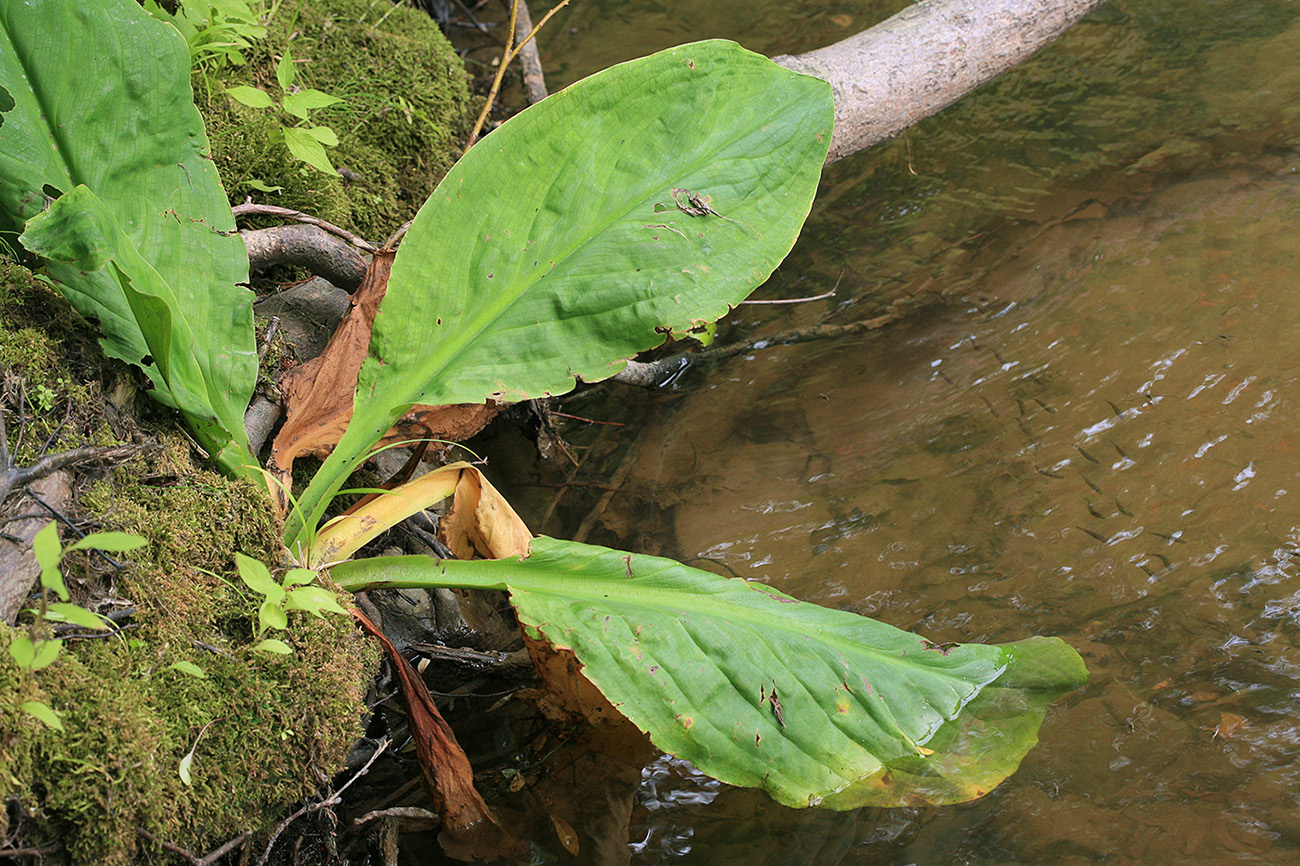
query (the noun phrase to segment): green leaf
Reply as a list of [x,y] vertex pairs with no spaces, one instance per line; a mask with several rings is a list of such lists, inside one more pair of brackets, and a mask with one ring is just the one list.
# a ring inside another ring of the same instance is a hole
[[180,761],[178,767],[178,774],[182,782],[187,786],[192,786],[191,767],[194,755],[193,751],[189,751]]
[[296,75],[291,56],[290,50],[286,47],[277,65],[276,72],[277,81],[281,89],[287,92],[292,85]]
[[267,193],[271,193],[283,191],[283,186],[269,186],[261,180],[253,178],[245,181],[246,185],[253,189]]
[[163,670],[174,670],[192,677],[203,679],[207,679],[207,674],[195,663],[185,660],[180,660],[168,666]]
[[290,591],[284,605],[286,609],[305,611],[319,618],[323,617],[323,611],[347,615],[348,611],[340,605],[333,593],[321,587],[315,586],[303,586]]
[[20,709],[44,723],[47,727],[62,732],[66,731],[59,715],[52,708],[45,704],[37,701],[28,701],[20,704]]
[[268,629],[282,630],[286,628],[288,623],[286,611],[280,603],[267,600],[259,607],[259,631],[264,631]]
[[284,577],[284,584],[287,586],[297,586],[309,584],[315,581],[319,576],[317,572],[311,569],[299,568],[288,569]]
[[[236,285],[248,279],[247,255],[208,151],[208,144],[189,84],[189,51],[174,26],[155,20],[133,0],[98,0],[92,3],[34,0],[0,4],[0,78],[15,104],[0,127],[0,235],[16,235],[45,209],[48,197],[61,200],[81,186],[93,194],[94,204],[85,196],[25,235],[24,245],[45,258],[48,274],[81,314],[99,321],[106,353],[143,369],[153,382],[153,397],[182,410],[200,442],[227,472],[253,462],[241,421],[257,377],[250,292]],[[158,355],[164,346],[190,360],[171,361]],[[95,73],[80,74],[88,58],[94,58]]]
[[265,92],[257,88],[245,85],[240,85],[226,89],[227,94],[236,101],[246,106],[259,109],[272,108],[275,104],[272,98]]
[[68,547],[68,550],[97,549],[112,552],[125,552],[137,549],[148,544],[148,540],[141,536],[135,534],[120,532],[94,532],[77,541]]
[[33,538],[33,553],[41,569],[40,579],[43,587],[54,592],[66,602],[70,597],[65,585],[60,566],[63,555],[56,522],[52,521],[40,529]]
[[1034,743],[1049,702],[1087,679],[1079,655],[1058,639],[1034,638],[1005,645],[936,645],[921,637],[851,613],[803,603],[761,584],[723,578],[669,560],[537,537],[526,560],[438,561],[416,557],[379,558],[344,563],[330,569],[333,579],[350,591],[377,586],[436,586],[508,589],[522,625],[554,644],[572,649],[589,679],[660,747],[726,783],[764,788],[781,804],[798,807],[821,804],[833,808],[957,803],[981,796],[1012,772]]
[[329,127],[318,126],[306,129],[307,134],[325,146],[330,147],[338,146],[339,140],[335,132]]
[[55,639],[33,641],[29,635],[21,634],[13,638],[10,647],[10,655],[18,665],[33,671],[42,669],[50,665],[57,659],[62,647],[62,641]]
[[[315,89],[305,89],[295,93],[286,93],[282,100],[282,106],[287,113],[306,121],[311,110],[322,108],[341,103],[342,99]],[[337,145],[337,138],[333,143]]]
[[70,623],[95,630],[107,630],[111,628],[111,622],[100,616],[78,605],[67,603],[50,603],[46,609],[46,617],[49,621]]
[[285,591],[274,579],[266,565],[259,561],[240,552],[236,552],[235,556],[238,572],[241,579],[250,589],[278,603],[283,600]]
[[29,668],[35,658],[35,644],[28,635],[21,634],[14,637],[9,646],[9,654],[20,667]]
[[293,649],[285,642],[277,639],[267,638],[261,641],[252,648],[254,651],[265,652],[284,655],[289,655],[293,654]]
[[286,127],[282,130],[286,147],[294,157],[306,163],[319,170],[332,174],[336,173],[321,143],[306,129],[295,127]]
[[[412,404],[476,403],[495,395],[511,401],[569,391],[576,376],[594,382],[616,374],[630,357],[663,341],[664,330],[681,331],[719,318],[769,276],[792,246],[810,209],[830,141],[834,109],[829,84],[791,72],[733,43],[715,40],[682,46],[605,70],[519,113],[473,147],[451,170],[417,215],[397,255],[360,377],[352,423],[301,501],[307,513],[317,516],[353,462]],[[690,205],[694,195],[714,213]]]

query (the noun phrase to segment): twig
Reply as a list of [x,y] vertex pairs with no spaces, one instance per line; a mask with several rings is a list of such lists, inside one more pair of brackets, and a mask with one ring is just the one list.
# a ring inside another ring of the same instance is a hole
[[341,787],[325,799],[315,804],[306,804],[282,822],[272,834],[262,855],[257,862],[257,866],[264,866],[269,858],[276,842],[285,829],[299,818],[311,811],[316,811],[339,803],[343,792],[362,776],[366,774],[373,763],[388,747],[391,741],[386,737],[380,740],[375,751],[361,768]]
[[482,110],[469,136],[464,154],[475,144],[491,110],[503,79],[513,45],[515,26],[519,4],[519,0],[514,0],[511,7],[504,51]]
[[15,487],[25,486],[58,470],[78,463],[91,462],[117,463],[126,461],[144,452],[151,446],[121,445],[102,447],[85,446],[43,457],[27,467],[7,467],[0,472],[0,503],[4,500]]
[[218,860],[240,845],[252,836],[252,832],[247,832],[235,837],[202,857],[194,855],[185,849],[157,837],[145,829],[137,827],[137,833],[143,838],[167,850],[180,856],[194,866],[210,866]]
[[276,206],[256,204],[249,201],[231,208],[236,217],[254,215],[274,216],[286,219],[290,219],[318,227],[347,241],[360,249],[373,254],[377,249],[374,245],[350,231],[299,211]]
[[742,305],[774,305],[804,303],[826,299],[835,296],[835,289],[816,296],[786,299],[756,300],[743,300],[738,303]]
[[783,332],[778,334],[695,353],[683,352],[652,362],[628,361],[625,368],[607,381],[643,387],[661,387],[672,382],[693,364],[719,361],[741,354],[777,346],[868,333],[897,320],[901,314],[893,312],[868,320],[841,325],[824,324]]
[[830,291],[816,296],[792,299],[762,300],[743,300],[738,303],[743,304],[749,304],[753,305],[766,304],[790,304],[808,302],[826,299],[834,296],[842,279],[844,271],[841,270],[834,285]]
[[16,848],[0,849],[0,858],[17,858],[31,856],[41,857],[47,854],[56,853],[64,849],[62,843],[54,843],[53,845],[37,848]]
[[384,241],[383,248],[384,250],[392,249],[404,236],[410,228],[412,221],[407,221],[394,232],[389,238]]
[[550,414],[557,417],[565,418],[591,424],[614,426],[620,427],[625,426],[625,422],[616,422],[596,420],[551,410]]
[[568,5],[569,0],[564,0],[548,11],[538,24],[534,26],[516,47],[514,40],[520,0],[516,0],[512,5],[505,50],[483,109],[470,135],[465,151],[469,150],[477,140],[498,93],[506,68],[516,57],[525,45],[529,43],[552,16]]

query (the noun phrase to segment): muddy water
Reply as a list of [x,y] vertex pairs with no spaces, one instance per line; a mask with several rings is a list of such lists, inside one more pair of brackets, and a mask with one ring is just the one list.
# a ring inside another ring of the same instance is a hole
[[[873,864],[1300,863],[1300,210],[1300,30],[1291,4],[1191,2],[1114,5],[1009,79],[889,145],[831,168],[802,242],[758,298],[813,296],[840,282],[835,299],[790,307],[742,307],[726,325],[723,340],[750,338],[820,321],[842,322],[896,314],[897,322],[860,339],[768,349],[689,373],[673,388],[647,395],[597,389],[569,400],[564,411],[625,426],[565,427],[576,470],[559,454],[534,472],[542,486],[515,490],[531,520],[549,533],[673,556],[722,572],[763,579],[797,596],[871,616],[943,641],[1009,641],[1033,634],[1061,635],[1086,657],[1092,683],[1058,704],[1021,771],[986,799],[960,808],[833,813],[787,811],[750,792],[725,789],[666,758],[643,769],[632,819],[632,863]],[[543,53],[561,79],[609,64],[632,32],[669,44],[700,36],[729,35],[769,54],[802,50],[894,10],[831,4],[805,9],[689,4],[687,11],[643,1],[579,6]]]

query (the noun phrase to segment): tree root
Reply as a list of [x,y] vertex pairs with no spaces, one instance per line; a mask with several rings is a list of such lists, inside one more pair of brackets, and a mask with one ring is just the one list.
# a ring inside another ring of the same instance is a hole
[[354,247],[317,225],[309,224],[296,224],[244,231],[240,233],[246,245],[252,270],[265,270],[275,265],[286,264],[304,267],[312,273],[351,293],[360,286],[368,266],[367,260]]

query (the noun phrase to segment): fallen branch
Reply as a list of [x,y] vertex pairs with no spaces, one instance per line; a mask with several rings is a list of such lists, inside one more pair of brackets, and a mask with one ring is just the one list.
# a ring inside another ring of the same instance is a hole
[[357,289],[364,277],[369,262],[354,247],[317,225],[311,224],[293,224],[259,229],[240,231],[248,252],[251,270],[258,271],[284,264],[302,267],[350,293]]
[[830,46],[796,56],[777,56],[773,61],[789,69],[828,81],[832,85],[836,113],[828,163],[893,137],[923,119],[934,114],[1023,61],[1056,38],[1105,0],[924,0],[909,6],[884,22]]
[[8,467],[0,472],[0,502],[4,501],[14,488],[24,486],[69,466],[85,463],[112,464],[126,461],[139,455],[152,446],[120,445],[103,447],[85,446],[43,457],[27,467]]
[[528,37],[534,29],[526,0],[519,0],[519,7],[515,24],[515,37],[521,47],[519,56],[525,94],[529,105],[535,104],[547,97],[548,93],[536,41]]

